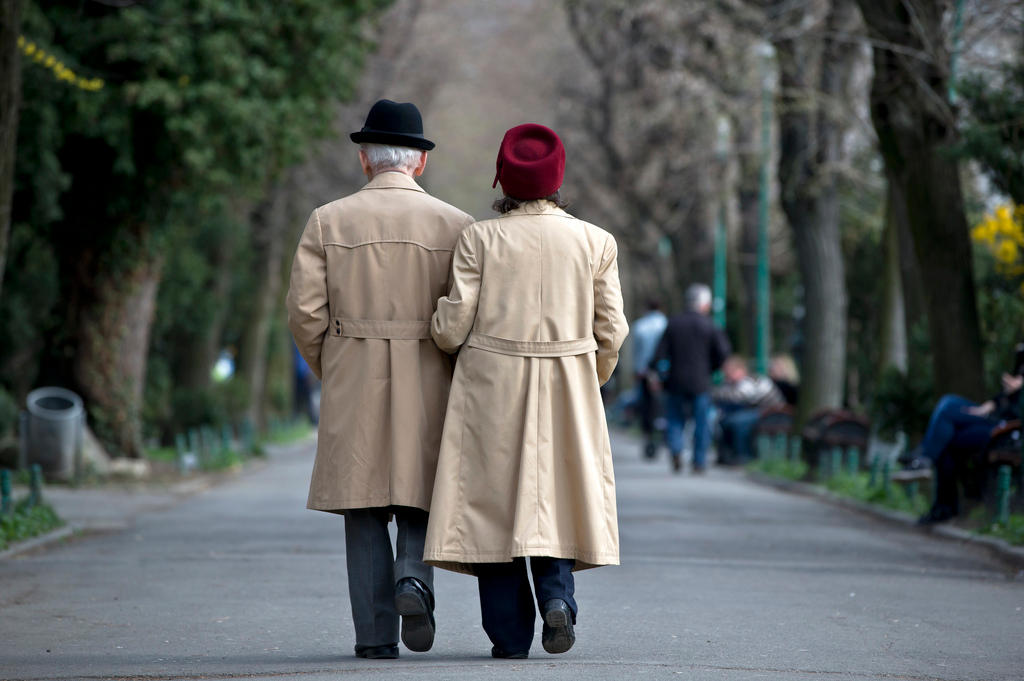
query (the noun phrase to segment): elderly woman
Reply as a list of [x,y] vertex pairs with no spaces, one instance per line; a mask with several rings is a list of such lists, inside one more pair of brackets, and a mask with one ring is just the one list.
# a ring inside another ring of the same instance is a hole
[[565,151],[556,133],[541,125],[525,124],[507,130],[498,154],[495,184],[500,182],[505,196],[494,204],[501,217],[469,225],[455,246],[451,292],[440,300],[432,321],[432,336],[442,350],[459,353],[448,403],[423,559],[432,565],[478,576],[483,625],[493,644],[494,658],[526,658],[533,640],[535,613],[527,572],[527,557],[543,622],[542,643],[548,653],[566,652],[576,641],[573,626],[577,614],[572,571],[619,562],[613,465],[599,386],[611,376],[628,329],[623,313],[614,239],[608,232],[565,213],[558,191],[564,175]]

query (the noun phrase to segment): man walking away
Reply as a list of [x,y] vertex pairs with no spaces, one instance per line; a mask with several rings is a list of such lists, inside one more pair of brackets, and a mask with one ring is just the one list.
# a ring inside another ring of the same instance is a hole
[[[290,329],[303,356],[323,383],[318,443],[307,507],[344,515],[349,592],[356,635],[355,655],[366,658],[398,658],[399,615],[402,641],[412,651],[430,650],[434,636],[432,569],[421,560],[451,374],[451,360],[431,340],[430,321],[437,300],[448,292],[451,253],[462,229],[474,221],[469,215],[425,193],[413,179],[422,173],[434,143],[424,137],[420,113],[413,104],[380,100],[371,108],[363,128],[349,137],[361,146],[358,157],[369,182],[359,192],[315,209],[309,219],[294,258],[287,301]],[[397,523],[397,560],[387,530],[392,515]]]
[[660,370],[667,363],[665,412],[668,422],[667,437],[673,471],[679,474],[682,468],[683,432],[688,414],[694,419],[693,453],[693,473],[703,473],[706,468],[706,455],[710,440],[710,426],[709,422],[711,374],[722,365],[732,350],[723,331],[715,327],[709,316],[712,297],[710,288],[703,284],[692,284],[685,293],[686,311],[671,318],[655,354],[654,365]]
[[645,459],[652,460],[656,457],[657,446],[654,439],[656,423],[661,414],[660,403],[660,396],[652,390],[648,375],[651,361],[667,325],[667,318],[661,311],[659,302],[653,299],[648,302],[647,312],[633,323],[631,327],[633,342],[633,357],[634,375],[639,393],[638,409],[641,427],[646,439],[644,453]]

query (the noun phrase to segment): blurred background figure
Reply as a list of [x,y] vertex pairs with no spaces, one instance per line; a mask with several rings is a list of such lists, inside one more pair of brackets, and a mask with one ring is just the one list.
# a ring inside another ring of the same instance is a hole
[[719,463],[731,464],[736,463],[742,464],[754,458],[752,442],[753,430],[763,408],[783,404],[785,400],[782,393],[771,378],[764,376],[750,376],[745,358],[733,355],[726,360],[723,366],[724,383],[711,389],[715,407],[722,413],[719,423],[721,433],[717,450]]
[[293,417],[298,418],[302,416],[307,416],[313,425],[319,424],[320,383],[293,342]]
[[655,436],[658,426],[663,424],[660,394],[653,389],[648,377],[651,361],[663,335],[668,322],[667,318],[660,308],[660,301],[651,298],[647,304],[647,312],[632,323],[631,330],[633,341],[633,361],[638,397],[636,408],[639,421],[645,440],[644,453],[645,459],[652,460],[656,457],[657,446]]
[[780,355],[772,356],[768,370],[769,377],[783,397],[786,404],[790,406],[797,406],[799,394],[799,374],[794,361],[790,355]]
[[705,471],[707,450],[710,442],[710,427],[709,423],[711,376],[722,364],[731,351],[730,343],[722,330],[716,327],[709,317],[712,299],[711,289],[705,284],[691,284],[685,294],[686,310],[670,319],[655,354],[654,365],[659,375],[664,375],[665,411],[667,422],[667,443],[670,451],[672,470],[677,473],[682,472],[683,433],[688,416],[694,418],[692,471],[699,474]]

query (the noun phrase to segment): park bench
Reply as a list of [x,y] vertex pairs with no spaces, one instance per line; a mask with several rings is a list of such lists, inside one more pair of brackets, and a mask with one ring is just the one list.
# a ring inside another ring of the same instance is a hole
[[866,465],[866,456],[870,434],[870,424],[865,417],[846,410],[837,409],[819,411],[807,421],[800,433],[803,455],[811,477],[828,476],[839,472],[845,464],[848,471],[855,472]]

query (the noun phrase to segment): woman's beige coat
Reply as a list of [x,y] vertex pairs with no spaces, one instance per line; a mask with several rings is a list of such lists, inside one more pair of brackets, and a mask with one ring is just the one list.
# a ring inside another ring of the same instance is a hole
[[428,529],[424,560],[439,567],[472,574],[474,562],[506,562],[517,556],[546,556],[576,559],[576,569],[618,563],[618,537],[613,466],[600,387],[610,376],[629,328],[623,313],[614,239],[610,234],[542,201],[533,201],[496,219],[474,223],[461,234],[453,258],[453,284],[448,296],[440,300],[430,328],[437,345],[451,353],[460,349],[449,399]]
[[443,419],[451,378],[451,359],[432,342],[429,328],[436,301],[448,291],[452,250],[460,233],[473,220],[469,215],[425,193],[411,177],[399,172],[379,173],[359,192],[314,210],[305,228],[293,262],[287,302],[289,325],[301,353],[323,383],[317,452],[308,499],[308,508],[342,513],[345,509],[399,505],[429,510]]

